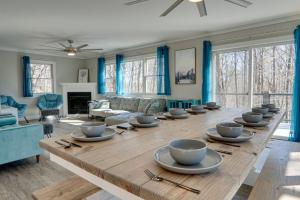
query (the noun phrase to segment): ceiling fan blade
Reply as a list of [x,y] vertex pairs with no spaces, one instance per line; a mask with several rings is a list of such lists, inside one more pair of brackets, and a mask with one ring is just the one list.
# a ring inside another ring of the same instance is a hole
[[144,2],[148,1],[150,0],[133,0],[135,1],[131,1],[124,4],[128,6],[129,6],[133,5]]
[[83,44],[85,45],[81,45],[77,47],[75,48],[77,49],[81,49],[88,46],[88,44]]
[[62,46],[63,48],[67,48],[67,46],[62,43],[58,42],[58,44]]
[[80,52],[89,51],[102,51],[104,49],[100,48],[98,49],[79,49]]
[[252,2],[245,0],[224,0],[226,1],[239,6],[246,8],[251,5],[252,5]]
[[64,50],[61,48],[47,45],[40,45],[41,47],[50,48],[58,50]]
[[31,50],[40,51],[48,51],[51,52],[49,51],[56,52],[64,52],[64,50],[48,49],[33,49]]
[[160,16],[163,17],[167,15],[173,10],[180,4],[185,0],[177,0],[175,3],[170,6],[167,10],[163,12]]
[[207,11],[205,3],[205,1],[204,0],[196,3],[199,13],[201,17],[206,16],[207,16]]

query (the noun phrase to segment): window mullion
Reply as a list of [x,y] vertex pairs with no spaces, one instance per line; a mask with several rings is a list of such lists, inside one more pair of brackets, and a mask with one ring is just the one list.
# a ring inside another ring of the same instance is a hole
[[248,61],[249,59],[248,65],[249,63],[249,74],[248,81],[249,79],[248,90],[248,99],[249,107],[251,108],[253,105],[253,78],[254,72],[253,74],[254,69],[253,62],[253,48],[249,48],[248,53],[249,53],[249,57]]

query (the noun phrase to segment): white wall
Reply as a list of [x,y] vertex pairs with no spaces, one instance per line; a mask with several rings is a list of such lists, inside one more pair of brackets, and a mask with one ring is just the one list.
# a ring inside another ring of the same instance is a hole
[[[22,57],[25,54],[15,52],[0,51],[0,94],[13,96],[19,103],[24,103],[28,104],[29,108],[26,114],[27,118],[34,118],[38,117],[39,113],[38,109],[36,107],[36,97],[32,98],[26,98],[22,97]],[[41,55],[26,54],[26,55],[30,56],[31,60],[38,60],[56,62],[56,85],[57,93],[61,93],[62,89],[59,83],[64,82],[77,82],[78,69],[85,67],[85,60],[58,57]]]
[[[202,71],[202,46],[203,40],[211,40],[214,46],[222,45],[226,44],[237,43],[254,40],[276,37],[288,35],[292,35],[296,25],[300,24],[300,20],[289,22],[263,26],[255,28],[250,28],[242,30],[236,31],[227,31],[223,33],[218,33],[212,34],[194,39],[176,42],[168,42],[160,44],[162,45],[168,45],[170,48],[170,68],[171,90],[172,94],[170,98],[183,99],[187,99],[192,98],[201,99]],[[174,63],[175,57],[175,51],[181,49],[192,48],[196,46],[196,71],[197,77],[196,84],[190,85],[175,85],[175,67]],[[152,47],[140,48],[134,48],[134,50],[123,50],[118,52],[110,53],[104,55],[106,60],[110,60],[115,59],[115,53],[120,53],[127,57],[135,56],[144,54],[155,53],[157,45],[153,45]],[[91,73],[91,80],[95,82],[97,79],[97,58],[86,60],[86,65],[90,69]]]

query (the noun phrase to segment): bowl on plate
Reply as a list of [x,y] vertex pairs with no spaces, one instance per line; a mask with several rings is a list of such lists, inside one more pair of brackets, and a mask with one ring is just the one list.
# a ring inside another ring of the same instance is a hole
[[155,117],[154,115],[146,114],[142,115],[140,115],[136,117],[138,123],[143,124],[150,124],[154,122],[156,118]]
[[243,113],[242,116],[242,117],[245,122],[252,123],[257,123],[263,120],[263,114],[259,113],[251,112],[245,112],[247,113]]
[[274,104],[262,104],[262,108],[267,108],[272,109],[276,108],[276,105]]
[[170,109],[169,112],[171,115],[181,115],[186,114],[186,111],[184,109],[176,108],[172,108],[174,109]]
[[83,124],[80,127],[83,134],[87,137],[97,137],[101,136],[103,132],[104,132],[106,128],[106,124],[103,122],[87,122]]
[[202,161],[206,154],[207,150],[207,144],[203,142],[198,140],[186,139],[177,139],[179,140],[174,140],[170,142],[169,146],[170,154],[175,161],[180,164],[185,165],[193,165],[197,164]]
[[264,115],[268,113],[269,112],[269,108],[265,107],[254,107],[253,109],[252,107],[252,112],[259,113],[263,114]]
[[241,135],[243,131],[243,125],[237,123],[231,122],[223,122],[225,123],[220,123],[216,125],[217,132],[223,137],[235,138]]
[[208,107],[216,107],[217,103],[216,105],[216,102],[209,102],[205,105]]
[[204,106],[202,105],[191,105],[191,110],[196,111],[202,111],[204,108]]

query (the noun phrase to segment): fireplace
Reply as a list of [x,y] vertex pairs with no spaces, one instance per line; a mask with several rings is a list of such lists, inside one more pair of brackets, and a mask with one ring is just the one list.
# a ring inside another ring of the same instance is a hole
[[88,114],[89,111],[88,106],[88,101],[90,101],[92,96],[91,92],[68,92],[67,95],[68,113],[69,114]]

